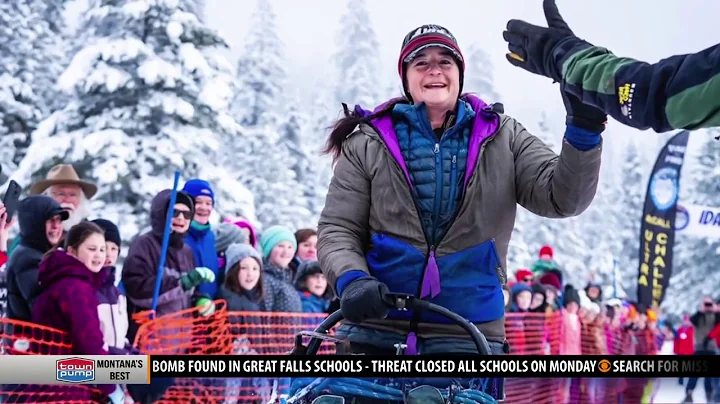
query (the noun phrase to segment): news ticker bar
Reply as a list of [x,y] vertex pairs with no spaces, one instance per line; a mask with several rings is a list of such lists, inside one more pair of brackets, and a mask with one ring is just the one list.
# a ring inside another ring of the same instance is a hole
[[357,355],[353,356],[324,355],[307,357],[297,356],[244,355],[222,356],[218,355],[142,356],[61,356],[5,355],[0,358],[0,384],[149,384],[153,377],[174,378],[316,377],[404,377],[409,378],[432,377],[512,377],[545,378],[587,377],[610,378],[707,377],[720,377],[720,364],[714,356],[476,356],[407,356],[397,357]]

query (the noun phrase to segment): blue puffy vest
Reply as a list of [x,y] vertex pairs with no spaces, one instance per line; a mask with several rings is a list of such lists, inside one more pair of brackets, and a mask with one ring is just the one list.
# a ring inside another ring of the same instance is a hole
[[404,104],[397,104],[393,110],[393,125],[395,129],[400,149],[414,184],[413,191],[420,213],[426,237],[432,244],[437,244],[448,230],[459,207],[464,190],[463,183],[467,162],[468,144],[475,113],[467,102],[459,101],[457,114],[439,138],[431,127],[424,102],[416,105]]

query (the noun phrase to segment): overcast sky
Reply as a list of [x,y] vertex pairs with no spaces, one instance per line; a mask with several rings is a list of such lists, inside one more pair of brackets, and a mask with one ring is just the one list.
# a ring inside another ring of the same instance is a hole
[[[539,24],[545,24],[541,0],[365,0],[371,15],[371,22],[378,36],[385,75],[381,79],[383,85],[396,77],[396,60],[401,42],[406,33],[419,25],[431,23],[443,25],[454,33],[463,49],[475,41],[488,52],[495,66],[495,86],[502,97],[508,113],[532,126],[543,109],[562,128],[564,112],[557,88],[548,80],[525,72],[508,64],[505,59],[506,46],[501,34],[509,19],[516,18]],[[720,38],[720,24],[716,21],[720,11],[720,0],[687,0],[682,2],[667,0],[558,0],[559,9],[577,35],[593,43],[607,47],[619,55],[633,57],[652,62],[671,55],[695,52],[717,43]],[[335,47],[340,18],[350,4],[357,4],[361,1],[333,0],[270,0],[276,12],[280,38],[284,41],[290,76],[299,87],[309,86],[333,68],[330,59]],[[256,0],[206,0],[206,22],[222,34],[231,46],[230,57],[235,58],[241,54],[251,17],[256,5]],[[622,128],[616,122],[612,127],[618,137],[630,135],[652,141],[657,137]],[[78,0],[69,13],[71,17],[81,11],[85,0]]]

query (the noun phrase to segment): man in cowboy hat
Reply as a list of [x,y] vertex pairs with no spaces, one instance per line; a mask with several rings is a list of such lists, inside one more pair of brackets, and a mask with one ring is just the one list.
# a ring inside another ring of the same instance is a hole
[[36,182],[30,189],[30,195],[44,194],[56,200],[70,215],[69,219],[63,222],[63,228],[67,231],[73,226],[88,218],[90,211],[89,201],[97,192],[97,186],[90,182],[82,180],[72,166],[68,164],[60,164],[51,168],[48,173],[46,179]]

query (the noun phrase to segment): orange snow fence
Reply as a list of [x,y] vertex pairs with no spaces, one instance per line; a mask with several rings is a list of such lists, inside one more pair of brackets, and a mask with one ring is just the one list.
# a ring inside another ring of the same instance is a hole
[[152,311],[146,311],[133,314],[133,318],[139,325],[135,338],[134,345],[142,354],[153,355],[192,354],[202,355],[215,354],[229,354],[232,348],[232,335],[229,331],[228,313],[226,304],[224,300],[215,300],[215,311],[211,314],[204,317],[201,313],[201,308],[196,307],[151,319]]
[[[71,345],[67,334],[61,331],[31,323],[26,322],[0,318],[0,354],[5,355],[66,355],[71,353]],[[0,385],[0,403],[51,403],[72,404],[97,403],[104,396],[100,391],[88,386],[26,385]]]
[[[252,355],[287,354],[293,347],[296,335],[302,331],[312,331],[325,318],[325,314],[254,312],[229,312],[224,300],[217,300],[215,312],[204,317],[198,307],[152,319],[149,312],[138,313],[132,317],[140,324],[134,343],[142,354]],[[648,330],[636,331],[623,327],[613,327],[599,320],[582,322],[579,328],[567,329],[564,312],[557,312],[550,314],[506,313],[506,336],[511,348],[511,355],[559,355],[569,350],[564,344],[574,339],[565,337],[568,332],[579,332],[579,349],[583,355],[630,355],[655,353],[654,334]],[[506,403],[549,404],[561,402],[586,403],[639,403],[647,380],[589,379],[563,379],[507,378],[505,383]],[[180,403],[240,404],[270,402],[278,390],[288,386],[290,378],[239,378],[235,379],[178,379],[165,393],[159,404]],[[29,323],[1,319],[2,354],[70,354],[70,345],[66,334],[59,331]],[[30,403],[49,402],[68,404],[97,402],[101,395],[97,390],[82,386],[36,386],[1,386],[0,399],[1,403],[18,402]],[[324,341],[318,354],[326,355],[335,353],[335,345]]]

